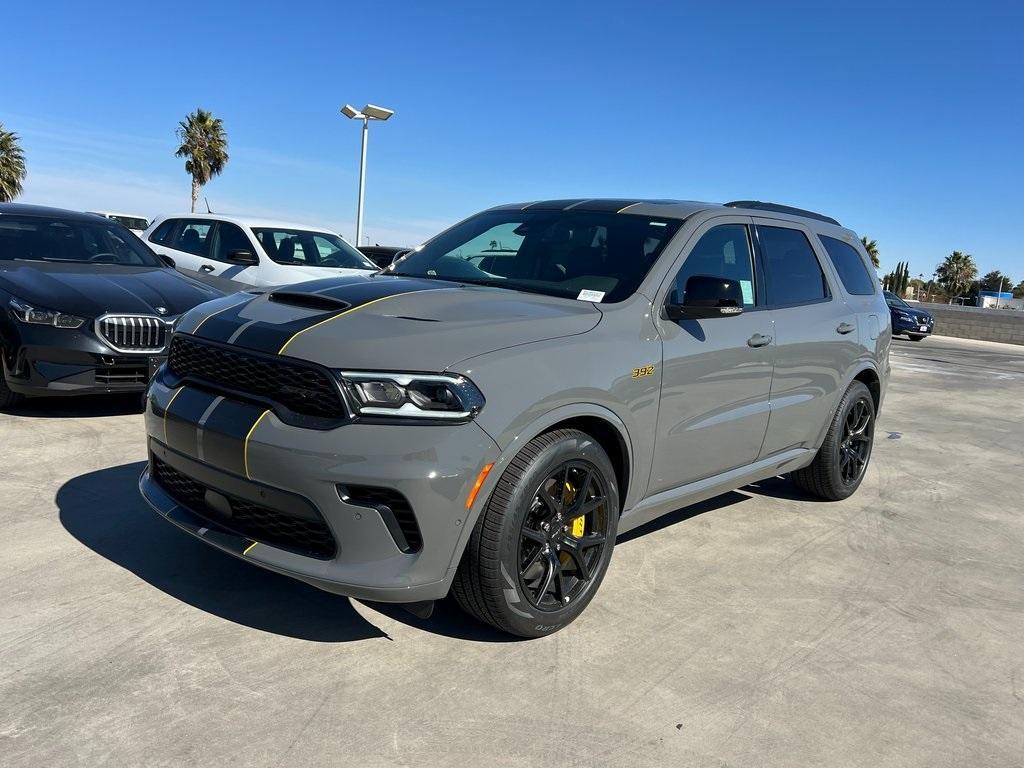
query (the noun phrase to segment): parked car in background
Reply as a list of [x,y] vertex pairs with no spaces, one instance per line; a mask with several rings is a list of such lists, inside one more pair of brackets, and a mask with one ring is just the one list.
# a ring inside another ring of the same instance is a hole
[[259,286],[278,286],[331,276],[366,274],[379,268],[338,235],[323,229],[262,219],[216,214],[183,214],[157,217],[142,237],[154,251],[172,258],[180,271],[225,278],[242,285]]
[[149,226],[149,222],[147,218],[142,216],[129,214],[95,211],[90,211],[89,213],[119,222],[120,223],[140,236]]
[[26,205],[0,203],[0,409],[11,405],[23,395],[64,395],[142,391],[158,366],[165,360],[172,324],[184,311],[225,294],[180,274],[150,251],[120,223],[90,214]]
[[913,341],[919,342],[932,333],[934,328],[934,317],[927,311],[917,306],[913,306],[890,291],[884,291],[884,297],[890,311],[893,335],[906,335]]
[[389,266],[402,256],[408,253],[412,249],[401,247],[376,245],[372,246],[365,245],[358,247],[359,251],[365,255],[379,267],[383,269]]
[[766,478],[788,473],[805,492],[830,501],[850,497],[864,477],[889,373],[889,317],[867,255],[856,234],[820,214],[750,201],[729,204],[628,200],[553,200],[497,207],[458,223],[380,274],[316,281],[258,295],[239,293],[188,313],[176,328],[168,359],[151,384],[146,414],[149,462],[140,484],[145,498],[163,517],[221,551],[333,592],[378,601],[413,603],[420,616],[449,591],[467,612],[507,632],[529,637],[551,634],[575,619],[597,592],[618,535],[681,507]]

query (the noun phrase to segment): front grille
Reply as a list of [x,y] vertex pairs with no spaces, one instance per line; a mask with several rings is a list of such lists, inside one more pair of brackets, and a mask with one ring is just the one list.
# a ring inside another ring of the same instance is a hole
[[240,349],[208,344],[180,335],[175,335],[172,339],[168,363],[169,370],[177,377],[193,379],[237,393],[279,403],[291,412],[305,416],[334,419],[343,418],[346,414],[339,390],[326,371],[313,366],[251,354]]
[[97,334],[113,348],[119,351],[160,352],[165,348],[170,327],[163,319],[150,316],[126,315],[107,315],[97,320]]
[[[153,477],[170,496],[190,510],[209,520],[217,526],[223,527],[249,539],[319,559],[332,559],[336,550],[336,542],[323,520],[312,520],[296,516],[280,510],[268,508],[209,487],[175,469],[159,459],[153,457]],[[229,520],[206,504],[206,490],[214,490],[229,501],[231,514]]]
[[344,501],[356,505],[370,507],[377,510],[400,550],[407,553],[418,552],[422,547],[422,536],[413,509],[405,496],[396,490],[383,487],[346,485],[338,488]]

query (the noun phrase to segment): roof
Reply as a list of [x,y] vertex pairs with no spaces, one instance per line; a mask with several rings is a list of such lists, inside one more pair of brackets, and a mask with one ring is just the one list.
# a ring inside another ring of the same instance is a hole
[[736,215],[764,216],[801,220],[811,220],[841,227],[834,219],[814,212],[782,205],[757,201],[740,201],[723,204],[684,200],[622,198],[575,198],[537,201],[496,206],[489,210],[552,211],[563,211],[568,210],[613,213],[624,213],[667,218],[686,219],[696,213],[710,210],[719,212],[723,215]]
[[293,229],[331,233],[336,233],[332,227],[283,221],[269,218],[249,216],[240,214],[221,214],[198,212],[190,212],[163,214],[154,218],[153,222],[174,218],[202,219],[228,222],[251,228],[270,228]]
[[95,222],[96,218],[95,214],[52,207],[15,203],[0,203],[0,214],[36,216]]

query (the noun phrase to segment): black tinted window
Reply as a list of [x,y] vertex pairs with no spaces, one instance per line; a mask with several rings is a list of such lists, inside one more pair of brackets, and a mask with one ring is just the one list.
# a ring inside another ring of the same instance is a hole
[[163,266],[139,239],[119,224],[99,217],[89,220],[10,215],[0,216],[0,260],[75,262],[87,262],[99,265],[112,264],[155,267]]
[[778,227],[757,226],[758,236],[764,257],[768,300],[771,305],[784,305],[810,302],[827,298],[829,293],[825,276],[806,236],[800,230]]
[[825,236],[819,236],[848,293],[852,295],[872,295],[875,291],[875,280],[871,277],[863,260],[854,247],[840,240]]
[[217,226],[216,243],[211,258],[219,261],[228,262],[228,253],[237,250],[253,251],[253,247],[248,238],[239,226],[227,222],[220,222]]
[[716,226],[705,233],[691,250],[676,277],[675,286],[678,303],[685,301],[686,280],[695,275],[729,278],[738,282],[742,291],[744,307],[752,307],[755,302],[751,250],[746,226],[738,224]]
[[176,222],[174,219],[168,219],[159,225],[150,236],[150,241],[160,243],[167,243]]

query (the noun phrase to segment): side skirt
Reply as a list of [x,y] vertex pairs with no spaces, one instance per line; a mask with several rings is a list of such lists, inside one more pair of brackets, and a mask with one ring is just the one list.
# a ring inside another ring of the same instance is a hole
[[735,469],[650,496],[622,515],[617,532],[621,534],[647,523],[660,516],[736,489],[745,485],[798,469],[812,462],[817,451],[804,448],[795,448]]

